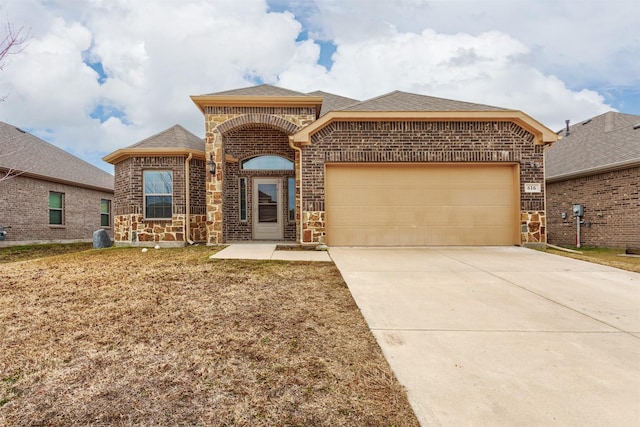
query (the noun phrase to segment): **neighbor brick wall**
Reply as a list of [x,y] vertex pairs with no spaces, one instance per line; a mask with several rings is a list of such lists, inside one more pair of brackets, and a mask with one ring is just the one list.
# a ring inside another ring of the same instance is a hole
[[[184,225],[186,209],[186,197],[185,166],[186,156],[142,156],[128,158],[115,165],[115,207],[116,221],[114,234],[116,242],[127,243],[134,243],[139,241],[150,242],[185,242]],[[147,220],[143,219],[144,207],[143,174],[144,170],[171,170],[173,174],[173,220]],[[195,241],[204,241],[201,230],[205,228],[206,199],[205,192],[205,178],[206,174],[205,161],[200,159],[191,159],[190,164],[190,207],[192,232],[190,238]]]
[[[629,246],[640,247],[640,167],[626,169],[556,182],[547,183],[548,243],[560,245],[576,245],[576,219],[572,214],[572,204],[583,204],[585,210],[583,219],[586,223],[581,225],[581,244],[587,246],[617,247],[622,248]],[[561,216],[564,211],[568,217],[563,220]]]
[[[113,228],[109,227],[101,227],[100,215],[101,199],[112,200],[112,212],[114,207],[114,193],[94,190],[46,181],[21,175],[0,182],[0,226],[12,226],[7,232],[6,240],[0,244],[5,246],[25,243],[71,241],[91,241],[95,230],[103,228],[113,237]],[[64,193],[64,212],[65,222],[63,226],[49,225],[49,191]],[[111,221],[113,225],[113,211]]]
[[[533,144],[533,135],[511,122],[333,122],[312,136],[311,145],[303,147],[303,168],[304,176],[302,214],[309,218],[319,218],[324,210],[324,165],[328,162],[418,162],[501,162],[518,163],[520,167],[521,196],[520,209],[523,214],[522,243],[538,243],[545,242],[544,226],[541,221],[544,216],[544,197],[543,146]],[[311,230],[304,235],[314,236],[315,241],[322,240],[324,227],[322,223],[314,219],[313,224],[302,224]],[[524,193],[524,183],[541,183],[542,193]],[[536,219],[536,224],[528,224],[529,218]]]
[[[253,178],[260,177],[280,178],[282,182],[282,216],[284,223],[284,240],[296,241],[296,223],[288,221],[287,182],[289,177],[295,177],[295,171],[248,171],[240,169],[241,163],[245,160],[261,155],[277,155],[288,159],[293,162],[295,157],[295,150],[291,149],[288,142],[288,135],[280,130],[258,124],[253,126],[236,129],[227,133],[223,137],[225,153],[231,153],[239,162],[225,162],[224,166],[225,182],[223,187],[224,213],[224,230],[227,241],[253,240],[252,230],[253,212],[252,198]],[[239,216],[239,177],[247,177],[247,222],[241,222]]]

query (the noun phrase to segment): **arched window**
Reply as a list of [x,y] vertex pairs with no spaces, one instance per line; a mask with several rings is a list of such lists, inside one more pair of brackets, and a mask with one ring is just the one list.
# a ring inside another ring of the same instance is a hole
[[292,161],[280,156],[272,155],[265,155],[251,158],[242,162],[241,167],[244,170],[294,170],[294,165]]

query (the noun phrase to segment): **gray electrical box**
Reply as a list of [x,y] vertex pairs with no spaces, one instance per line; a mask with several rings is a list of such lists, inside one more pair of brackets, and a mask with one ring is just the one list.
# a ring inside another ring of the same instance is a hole
[[574,204],[573,207],[573,216],[581,217],[584,216],[584,206],[580,204]]

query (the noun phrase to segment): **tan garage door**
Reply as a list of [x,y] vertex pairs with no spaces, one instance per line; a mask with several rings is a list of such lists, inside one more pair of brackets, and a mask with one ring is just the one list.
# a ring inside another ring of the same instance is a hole
[[326,206],[326,244],[337,246],[443,245],[511,245],[519,243],[519,179],[517,165],[477,164],[375,164],[327,164],[326,169],[325,202]]

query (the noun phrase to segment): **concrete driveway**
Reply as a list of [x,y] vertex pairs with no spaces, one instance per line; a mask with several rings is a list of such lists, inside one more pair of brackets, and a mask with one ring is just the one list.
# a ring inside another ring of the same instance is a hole
[[633,273],[517,247],[447,248],[337,248],[330,248],[330,255],[341,272],[365,318],[399,380],[407,389],[410,400],[423,426],[498,425],[628,426],[640,424],[640,274]]

